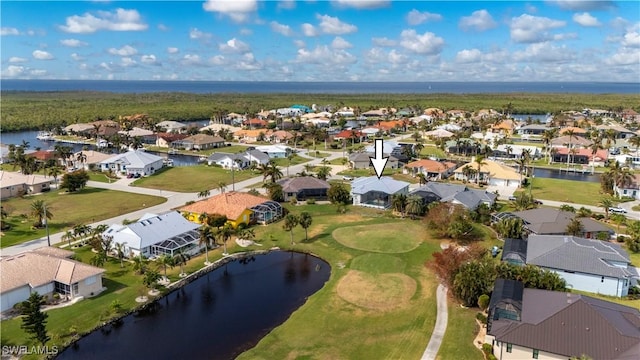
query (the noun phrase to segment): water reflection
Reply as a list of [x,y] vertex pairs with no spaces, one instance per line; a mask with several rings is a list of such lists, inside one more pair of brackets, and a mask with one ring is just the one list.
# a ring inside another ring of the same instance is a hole
[[92,333],[59,355],[59,359],[228,359],[235,357],[243,351],[252,347],[267,333],[287,319],[291,313],[305,302],[306,298],[322,287],[330,276],[330,267],[320,259],[303,254],[286,252],[273,252],[266,255],[257,256],[252,260],[231,262],[168,295],[153,306],[121,320],[121,324]]

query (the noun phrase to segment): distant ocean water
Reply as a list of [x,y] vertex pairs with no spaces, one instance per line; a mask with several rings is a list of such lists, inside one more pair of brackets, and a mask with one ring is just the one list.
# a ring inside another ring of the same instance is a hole
[[479,93],[568,93],[607,94],[640,94],[640,83],[566,82],[252,82],[240,81],[236,82],[222,81],[165,81],[69,80],[7,80],[0,80],[0,91],[98,91],[120,93],[180,92],[201,94],[214,93],[290,93],[335,94],[386,93],[400,94],[405,93],[431,94],[436,93],[468,94]]

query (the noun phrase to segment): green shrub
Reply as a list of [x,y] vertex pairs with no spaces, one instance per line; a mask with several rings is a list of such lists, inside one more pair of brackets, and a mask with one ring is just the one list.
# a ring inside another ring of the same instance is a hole
[[306,202],[309,206],[310,205],[316,204],[316,200],[314,198],[310,198],[306,200]]
[[478,298],[478,306],[479,306],[481,310],[485,311],[488,307],[490,299],[490,298],[488,295],[484,294]]
[[483,323],[483,324],[487,322],[487,318],[483,313],[479,312],[476,315],[476,319]]

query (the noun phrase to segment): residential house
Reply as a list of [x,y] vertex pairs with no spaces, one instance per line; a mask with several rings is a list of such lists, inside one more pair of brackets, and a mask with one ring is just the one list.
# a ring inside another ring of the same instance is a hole
[[272,159],[279,158],[285,158],[292,153],[292,149],[290,147],[282,145],[268,145],[264,146],[257,146],[255,149],[266,154]]
[[555,148],[567,148],[571,143],[571,148],[579,149],[582,148],[587,149],[591,147],[593,143],[591,140],[575,135],[570,137],[567,135],[555,138],[551,140],[550,147]]
[[70,300],[93,296],[103,291],[102,276],[106,270],[70,259],[74,252],[50,247],[45,247],[11,256],[0,258],[0,298],[1,304],[0,313],[13,308],[15,304],[26,301],[32,293],[36,292],[40,295],[50,298],[57,293]]
[[50,160],[55,160],[57,157],[56,152],[52,150],[37,150],[35,151],[24,155],[27,157],[31,157],[34,158],[37,162],[42,164],[46,163]]
[[157,146],[166,148],[170,147],[173,142],[185,139],[189,135],[177,133],[169,133],[163,132],[165,133],[157,133],[155,144]]
[[[353,153],[348,156],[351,168],[356,170],[359,169],[363,169],[372,168],[372,165],[370,159],[375,156],[374,153],[356,152],[358,153]],[[401,164],[398,157],[389,154],[387,163],[385,168],[395,169],[400,168]]]
[[352,181],[351,186],[351,194],[353,201],[353,205],[383,209],[388,209],[391,205],[393,195],[400,194],[407,194],[410,184],[406,182],[396,180],[390,177],[384,176],[380,178],[376,176],[358,178]]
[[492,293],[488,312],[487,331],[484,342],[492,346],[494,356],[500,360],[543,359],[565,360],[571,358],[580,358],[616,360],[636,359],[640,351],[640,311],[635,308],[579,294],[545,290],[524,288],[520,281],[497,279]]
[[226,169],[246,169],[253,163],[257,165],[268,163],[270,159],[268,155],[257,150],[249,150],[245,152],[236,154],[219,152],[214,153],[207,158],[208,165],[213,165],[215,164]]
[[628,139],[636,135],[634,132],[616,123],[608,125],[599,125],[595,127],[599,132],[603,133],[607,131],[612,131],[615,135],[615,139]]
[[175,148],[181,148],[187,150],[196,150],[196,151],[214,148],[218,148],[226,146],[224,139],[218,136],[213,136],[205,134],[200,133],[187,137],[183,139],[172,142],[171,146]]
[[294,199],[301,201],[304,201],[308,199],[321,200],[327,200],[327,192],[331,185],[326,181],[313,177],[305,176],[300,177],[287,178],[279,180],[278,183],[282,186],[282,190],[284,194],[284,200],[287,201]]
[[[508,252],[503,252],[503,259],[507,259],[516,264],[523,259],[522,265],[526,264],[535,265],[554,272],[566,281],[568,288],[595,293],[620,297],[627,295],[630,287],[636,286],[639,276],[637,269],[631,265],[629,256],[621,246],[615,243],[564,235],[532,235],[525,239],[505,239],[505,247],[513,250]],[[516,248],[520,251],[512,251]]]
[[409,173],[414,177],[422,173],[428,180],[442,180],[447,178],[452,175],[457,165],[453,162],[443,161],[443,162],[427,159],[422,159],[416,161],[410,162],[404,166],[405,173]]
[[499,144],[493,151],[492,156],[498,158],[515,159],[520,158],[526,153],[524,152],[529,152],[530,156],[535,159],[540,158],[542,155],[539,147],[533,146],[520,145],[512,144]]
[[0,170],[0,190],[2,200],[18,196],[29,194],[35,194],[48,191],[51,189],[51,184],[55,183],[53,178],[35,174],[27,175],[15,172],[11,172]]
[[390,134],[395,131],[406,131],[407,125],[407,121],[401,120],[391,120],[387,121],[381,121],[376,124],[375,127],[377,127],[381,132]]
[[164,132],[173,133],[180,133],[184,132],[187,128],[187,125],[180,122],[166,120],[168,121],[162,121],[156,124],[156,127],[160,128],[164,130]]
[[276,115],[290,117],[294,117],[303,115],[305,112],[305,110],[299,108],[289,107],[287,108],[280,108],[275,110]]
[[139,127],[134,127],[130,130],[122,130],[118,131],[118,133],[129,137],[148,137],[154,135],[154,132],[150,130],[141,128]]
[[534,141],[535,140],[542,140],[542,137],[545,131],[552,129],[542,124],[530,124],[521,127],[516,130],[517,134],[521,136],[521,138],[530,140]]
[[291,133],[286,131],[280,130],[276,131],[274,131],[269,133],[267,136],[270,142],[278,144],[285,143],[293,139],[294,135]]
[[[493,215],[493,220],[496,222],[504,218],[515,217],[522,219],[527,233],[541,235],[566,235],[568,226],[572,220],[576,217],[575,213],[552,208],[541,207],[541,208],[512,212],[504,212]],[[577,218],[582,225],[583,231],[579,236],[585,238],[597,238],[599,233],[603,233],[607,235],[607,239],[614,232],[601,223],[593,219],[586,217]]]
[[[403,148],[407,144],[400,144],[394,141],[390,141],[384,140],[382,143],[383,147],[382,152],[385,155],[401,155],[403,152]],[[374,144],[365,147],[365,152],[371,153],[375,153],[376,148]],[[413,146],[412,144],[408,146]]]
[[248,119],[243,121],[242,124],[250,129],[262,129],[267,127],[268,123],[268,121],[256,118],[252,118],[254,119]]
[[253,143],[262,140],[266,140],[266,136],[270,133],[270,130],[262,129],[243,129],[234,132],[233,135],[234,139],[242,143]]
[[225,192],[180,208],[178,210],[191,221],[198,222],[201,214],[218,214],[226,216],[230,224],[236,228],[241,224],[249,225],[255,223],[266,224],[280,219],[283,215],[283,207],[278,203],[270,200],[266,198],[242,192]]
[[456,124],[452,123],[448,123],[446,124],[440,125],[435,128],[445,130],[451,132],[456,132],[461,130],[462,128],[462,127]]
[[578,148],[570,149],[566,147],[556,147],[554,151],[552,151],[551,162],[562,163],[566,164],[568,159],[569,164],[577,164],[593,166],[605,166],[609,157],[609,152],[605,149],[598,149],[594,155],[592,149]]
[[569,127],[560,128],[558,132],[559,135],[563,136],[567,136],[569,135],[565,135],[570,131],[573,131],[574,136],[585,138],[586,138],[588,134],[588,130],[579,127],[571,126],[567,126]]
[[116,155],[100,162],[100,167],[101,171],[112,171],[118,173],[129,174],[150,175],[154,173],[158,170],[163,167],[163,158],[140,150],[136,150]]
[[469,176],[465,175],[465,167],[469,166],[475,171],[477,171],[477,164],[472,162],[459,167],[454,171],[454,178],[455,180],[475,182],[479,176],[479,183],[485,183],[491,186],[497,186],[516,187],[520,186],[522,176],[512,168],[500,163],[485,159],[480,167],[479,174],[475,173]]
[[81,169],[88,170],[100,167],[100,163],[112,157],[114,155],[91,150],[84,150],[86,151],[75,152],[72,156],[68,161],[68,167],[72,169]]
[[358,130],[343,130],[333,136],[334,140],[337,140],[353,142],[361,142],[367,139],[367,135]]
[[62,130],[67,134],[90,137],[91,135],[95,133],[95,129],[92,124],[83,123],[79,123],[77,124],[72,124],[67,126]]
[[420,196],[426,205],[434,201],[447,202],[460,205],[470,210],[474,210],[482,204],[492,207],[497,199],[497,194],[482,190],[469,188],[465,185],[433,182],[428,182],[427,184],[412,191],[410,194]]
[[147,257],[166,255],[175,256],[179,251],[189,255],[196,255],[201,248],[199,244],[199,224],[189,221],[176,211],[170,211],[161,215],[147,213],[137,221],[128,225],[114,224],[110,226],[100,235],[104,238],[112,238],[114,244],[123,244],[125,253],[130,257],[140,256]]
[[506,136],[512,135],[516,126],[515,122],[511,119],[505,119],[507,120],[498,121],[500,122],[491,125],[489,129],[491,132],[495,133],[499,133]]
[[615,183],[613,189],[617,197],[630,197],[636,200],[640,200],[640,174],[634,174],[633,180],[628,184],[622,187],[618,187]]
[[438,139],[441,138],[449,138],[451,137],[455,134],[451,132],[444,129],[436,129],[434,130],[425,132],[424,135],[428,138]]

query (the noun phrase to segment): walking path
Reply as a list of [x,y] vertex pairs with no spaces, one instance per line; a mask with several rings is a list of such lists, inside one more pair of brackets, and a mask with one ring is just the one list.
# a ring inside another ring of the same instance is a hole
[[[448,311],[447,298],[448,288],[442,283],[438,285],[436,294],[437,306],[436,323],[429,342],[420,360],[435,360],[437,355],[446,331],[448,320]],[[440,243],[440,247],[445,250],[450,245],[447,243]]]

